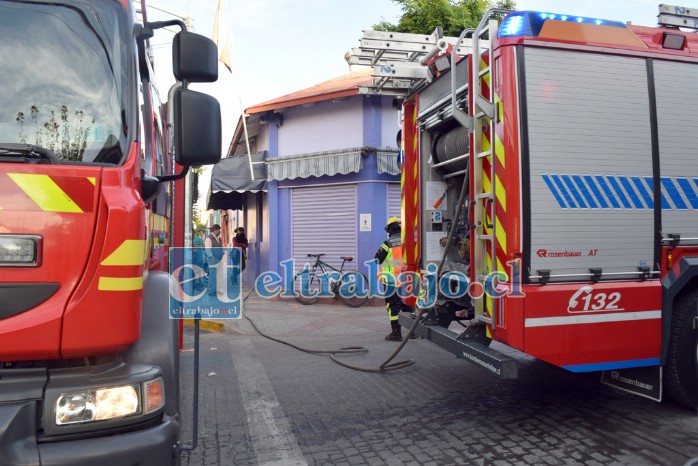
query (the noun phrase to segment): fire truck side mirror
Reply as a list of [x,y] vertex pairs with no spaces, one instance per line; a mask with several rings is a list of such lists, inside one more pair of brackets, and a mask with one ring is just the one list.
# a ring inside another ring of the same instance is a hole
[[218,78],[218,51],[214,42],[210,39],[201,35],[189,32],[184,31],[177,33],[173,41],[173,74],[178,81],[199,82],[215,82]]
[[220,107],[219,102],[212,96],[187,89],[178,89],[174,95],[175,154],[175,161],[180,165],[197,166],[214,164],[221,160],[222,130]]

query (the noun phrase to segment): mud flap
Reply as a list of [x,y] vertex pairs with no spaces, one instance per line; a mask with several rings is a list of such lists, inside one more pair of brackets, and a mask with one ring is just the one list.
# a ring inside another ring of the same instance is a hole
[[642,367],[602,371],[601,382],[605,384],[630,393],[661,402],[662,398],[662,366],[652,366],[648,367]]

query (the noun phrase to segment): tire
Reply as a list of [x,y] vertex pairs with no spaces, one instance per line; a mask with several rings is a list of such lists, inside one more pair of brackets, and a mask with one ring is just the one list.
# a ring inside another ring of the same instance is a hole
[[698,289],[693,289],[680,294],[675,303],[672,314],[670,339],[664,375],[664,385],[669,396],[677,403],[695,411],[698,406],[698,331],[693,327],[698,308]]
[[310,294],[315,290],[316,292],[319,287],[320,280],[314,272],[309,272],[300,272],[294,276],[294,291],[299,295],[295,297],[296,301],[304,305],[311,305],[318,301],[318,296],[312,297]]
[[[352,272],[345,272],[342,276],[335,290],[334,291],[343,303],[350,307],[355,308],[363,306],[369,300],[368,293],[369,285],[368,278],[363,273],[356,271]],[[359,281],[362,289],[366,291],[366,296],[343,296],[340,290],[347,291],[352,295],[356,292]]]

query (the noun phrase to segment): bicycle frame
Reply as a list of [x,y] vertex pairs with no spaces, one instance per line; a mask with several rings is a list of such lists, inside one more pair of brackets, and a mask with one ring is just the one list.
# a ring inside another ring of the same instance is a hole
[[[309,271],[310,275],[315,275],[320,281],[321,284],[324,288],[324,285],[330,286],[332,283],[332,272],[337,274],[334,280],[338,282],[342,275],[344,266],[347,261],[344,259],[339,269],[321,260],[320,256],[316,256],[315,259],[316,259],[315,263]],[[320,274],[316,272],[318,268],[323,272]]]
[[[302,289],[300,295],[296,296],[296,300],[303,304],[313,304],[322,294],[325,298],[329,292],[333,297],[341,299],[348,307],[359,307],[367,301],[368,295],[358,296],[346,296],[336,293],[340,287],[349,286],[348,290],[356,289],[357,283],[359,284],[363,281],[363,286],[368,286],[368,280],[366,276],[357,271],[344,273],[344,265],[353,259],[346,257],[342,257],[342,265],[338,268],[334,267],[321,259],[323,254],[311,255],[309,253],[308,257],[314,257],[315,261],[312,266],[308,263],[302,271],[298,272],[294,278],[294,283],[299,276],[308,275],[304,278],[300,278],[306,282],[300,284],[307,293],[312,289],[317,290],[315,286],[319,287],[319,294],[313,294],[303,295]],[[346,282],[346,276],[350,273],[356,273],[358,278]]]

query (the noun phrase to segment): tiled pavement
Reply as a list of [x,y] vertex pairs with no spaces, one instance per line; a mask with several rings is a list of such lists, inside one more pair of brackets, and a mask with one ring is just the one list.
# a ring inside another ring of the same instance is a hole
[[[423,340],[411,340],[397,359],[415,359],[415,364],[399,371],[381,374],[352,371],[333,363],[327,356],[304,353],[259,336],[246,320],[225,322],[226,332],[201,334],[200,448],[183,455],[183,464],[206,465],[306,464],[311,465],[448,465],[452,464],[495,465],[682,465],[698,453],[698,415],[667,403],[660,404],[620,392],[598,383],[598,374],[576,375],[519,354],[519,380],[503,381]],[[262,331],[305,347],[322,348],[362,345],[370,349],[367,354],[343,355],[342,359],[363,367],[377,367],[397,345],[382,339],[389,329],[383,307],[352,309],[338,303],[302,306],[294,302],[249,298],[244,309]],[[191,439],[191,351],[182,353],[183,380],[183,442]],[[192,347],[191,329],[186,329],[186,347]]]

